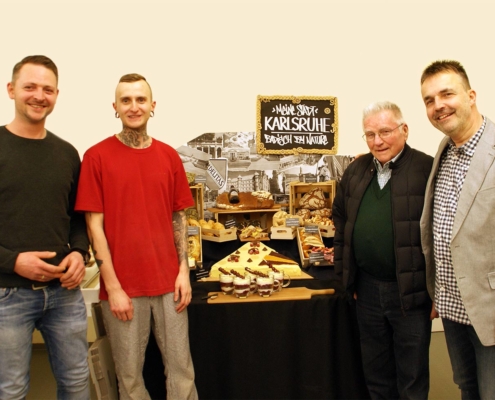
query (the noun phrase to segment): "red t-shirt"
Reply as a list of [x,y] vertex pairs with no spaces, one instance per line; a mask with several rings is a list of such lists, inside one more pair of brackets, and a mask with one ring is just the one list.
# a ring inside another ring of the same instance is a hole
[[[172,213],[194,205],[194,203],[182,163],[176,151],[165,143],[153,139],[151,146],[144,149],[133,149],[120,142],[116,137],[112,136],[88,149],[83,158],[75,208],[78,211],[88,211],[104,213],[104,228],[116,274],[122,287],[129,297],[152,296],[173,292],[179,267],[173,232]],[[103,280],[101,280],[100,299],[108,299]]]

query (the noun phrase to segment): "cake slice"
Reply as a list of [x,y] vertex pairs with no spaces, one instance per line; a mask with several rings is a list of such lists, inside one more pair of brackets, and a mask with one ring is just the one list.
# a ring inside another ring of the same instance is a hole
[[290,258],[283,255],[274,251],[271,251],[270,253],[264,256],[264,260],[269,263],[276,264],[293,264],[297,265],[298,263]]

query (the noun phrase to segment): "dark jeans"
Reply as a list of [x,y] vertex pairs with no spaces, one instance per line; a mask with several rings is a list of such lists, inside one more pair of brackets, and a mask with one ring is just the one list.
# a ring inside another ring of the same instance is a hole
[[364,373],[371,399],[427,399],[429,388],[429,347],[431,335],[430,307],[426,306],[420,309],[408,310],[406,315],[402,312],[397,282],[380,281],[365,273],[360,273],[357,284],[357,314],[360,332],[360,336]]
[[447,345],[454,375],[454,381],[459,387],[461,391],[461,396],[463,400],[471,400],[482,399],[491,400],[495,399],[495,346],[483,346],[480,341],[473,327],[470,325],[459,324],[448,319],[442,318]]

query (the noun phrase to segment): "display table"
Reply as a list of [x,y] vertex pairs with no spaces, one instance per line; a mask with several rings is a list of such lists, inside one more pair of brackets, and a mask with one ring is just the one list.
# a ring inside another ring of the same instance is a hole
[[[197,389],[200,399],[368,399],[362,371],[355,311],[346,299],[337,281],[293,280],[291,286],[304,286],[312,289],[335,288],[337,292],[333,295],[313,296],[311,300],[297,300],[270,302],[209,304],[202,298],[209,292],[220,290],[218,282],[197,282],[193,284],[193,299],[188,308],[191,352],[195,368]],[[145,378],[151,394],[156,398],[165,398],[163,379],[159,377],[163,370],[155,365],[162,362],[156,344],[151,341],[147,353]],[[150,369],[154,375],[150,376]]]

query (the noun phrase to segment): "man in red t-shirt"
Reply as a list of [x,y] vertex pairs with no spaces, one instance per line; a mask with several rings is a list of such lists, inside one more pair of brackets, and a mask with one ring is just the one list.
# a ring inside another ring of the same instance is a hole
[[102,278],[100,292],[104,320],[116,368],[121,399],[149,399],[142,375],[146,345],[152,328],[164,361],[168,397],[175,399],[197,399],[192,362],[189,349],[187,307],[191,300],[191,289],[187,259],[187,223],[184,209],[194,204],[182,163],[176,151],[168,145],[148,136],[146,123],[154,114],[155,103],[152,99],[151,89],[145,78],[137,74],[128,74],[121,78],[116,90],[114,108],[123,125],[121,132],[104,140],[87,150],[83,160],[76,204],[76,210],[85,212],[93,250]]

